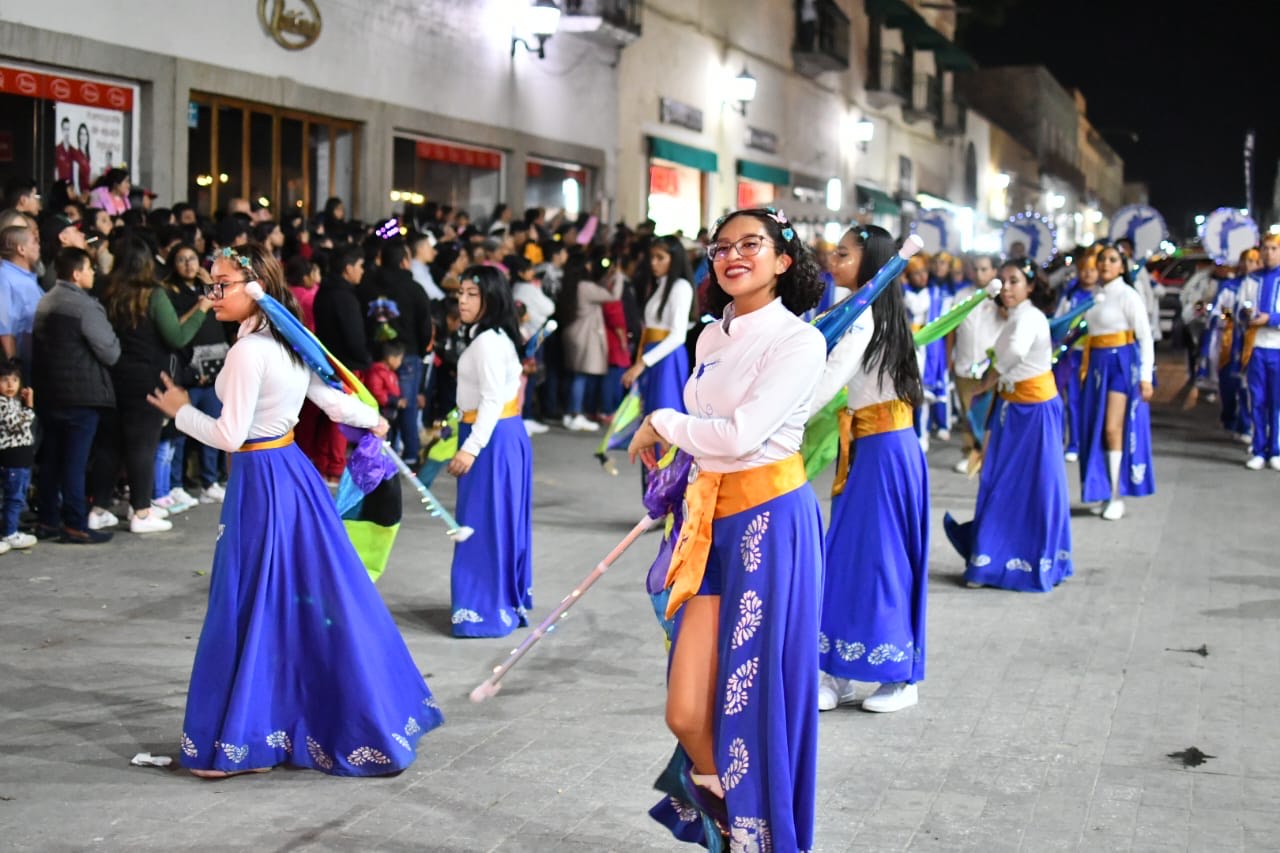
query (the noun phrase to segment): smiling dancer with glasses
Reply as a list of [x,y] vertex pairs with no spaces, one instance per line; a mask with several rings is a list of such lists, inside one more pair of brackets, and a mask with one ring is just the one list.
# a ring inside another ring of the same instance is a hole
[[308,370],[282,334],[269,323],[248,289],[257,285],[297,315],[297,304],[284,282],[280,264],[261,245],[249,244],[217,253],[206,289],[219,321],[239,323],[239,336],[214,384],[223,408],[216,420],[191,406],[187,393],[168,378],[148,399],[187,435],[233,455],[213,560],[208,607],[193,666],[179,757],[195,776],[217,778],[290,764],[334,775],[363,776],[395,774],[412,764],[421,735],[442,723],[441,713],[354,548],[320,476],[292,439],[303,399],[311,400],[335,420],[385,436],[389,424],[372,408],[330,386]]
[[694,456],[694,472],[686,493],[688,511],[665,582],[671,591],[667,616],[676,620],[669,667],[666,721],[680,744],[658,787],[670,795],[649,812],[679,839],[720,850],[727,835],[730,849],[811,850],[816,806],[817,712],[813,675],[818,666],[816,638],[823,552],[820,512],[798,451],[825,354],[823,334],[796,316],[816,304],[823,290],[816,266],[783,213],[768,208],[737,211],[718,223],[712,238],[709,302],[722,319],[705,327],[697,342],[695,369],[683,392],[689,415],[670,407],[649,414],[634,436],[629,453],[653,468],[656,446],[674,445]]

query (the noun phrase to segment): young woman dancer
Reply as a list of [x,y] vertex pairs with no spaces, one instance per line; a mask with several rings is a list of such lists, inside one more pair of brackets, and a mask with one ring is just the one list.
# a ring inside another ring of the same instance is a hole
[[817,303],[823,291],[817,268],[784,215],[768,208],[734,212],[716,226],[708,251],[712,260],[711,305],[724,319],[707,326],[697,341],[696,367],[684,390],[688,415],[667,407],[648,415],[634,436],[628,453],[653,467],[656,446],[673,444],[694,455],[696,476],[687,489],[688,514],[667,577],[676,624],[669,666],[666,720],[681,745],[661,783],[671,796],[650,811],[681,840],[716,844],[706,831],[730,836],[732,849],[811,850],[814,840],[817,714],[812,674],[817,668],[816,634],[823,547],[820,512],[798,451],[826,350],[821,333],[795,316]]
[[1105,501],[1101,515],[1104,520],[1117,521],[1125,515],[1124,497],[1152,495],[1155,488],[1152,461],[1149,411],[1146,405],[1153,393],[1154,343],[1144,300],[1128,282],[1127,262],[1114,245],[1101,248],[1096,258],[1101,284],[1098,290],[1097,304],[1085,314],[1088,336],[1082,369],[1080,460],[1083,500],[1087,502]]
[[1244,367],[1242,363],[1245,328],[1236,320],[1241,308],[1239,294],[1242,282],[1262,268],[1260,252],[1256,247],[1242,251],[1236,271],[1236,277],[1223,282],[1215,299],[1215,314],[1220,324],[1219,375],[1219,390],[1221,402],[1221,421],[1224,427],[1236,435],[1239,440],[1251,443],[1253,429],[1247,389],[1244,382]]
[[[917,704],[919,683],[924,677],[926,584],[929,546],[929,493],[926,461],[913,429],[913,415],[924,395],[902,289],[890,286],[831,351],[814,399],[814,410],[825,405],[846,385],[849,403],[841,423],[841,452],[837,467],[821,608],[819,704],[824,710],[856,702],[854,680],[881,684],[861,705],[866,711],[891,712]],[[885,230],[871,226],[865,239],[855,229],[846,234],[839,245],[850,248],[861,240],[863,247],[859,266],[843,263],[839,251],[832,256],[831,271],[838,285],[861,289],[896,252],[895,242]]]
[[1062,405],[1051,368],[1053,347],[1048,320],[1042,310],[1054,302],[1049,284],[1033,260],[1022,259],[1001,265],[999,274],[1004,284],[1000,298],[1009,315],[994,344],[995,357],[980,390],[997,389],[973,522],[957,525],[948,513],[944,521],[948,537],[966,562],[965,579],[969,586],[992,586],[1019,591],[1048,591],[1072,574],[1070,509],[1062,447]]
[[518,395],[523,368],[517,351],[521,339],[508,284],[497,267],[475,266],[464,271],[457,294],[465,334],[472,340],[458,360],[457,405],[461,413],[458,451],[447,470],[459,478],[456,517],[476,530],[470,538],[455,545],[451,577],[453,634],[459,637],[499,637],[527,624],[527,611],[532,607],[531,530],[532,484],[532,450],[522,419]]
[[[1063,400],[1064,418],[1067,434],[1064,461],[1078,462],[1081,427],[1081,367],[1083,363],[1084,343],[1083,339],[1062,354],[1053,369],[1059,394]],[[1077,277],[1065,287],[1058,301],[1056,316],[1066,315],[1086,300],[1093,298],[1099,281],[1096,252],[1087,250],[1077,261]]]
[[644,325],[639,354],[634,363],[622,376],[623,388],[629,388],[638,381],[645,414],[665,407],[684,413],[683,389],[689,373],[688,356],[685,344],[694,297],[692,281],[693,275],[687,253],[678,237],[660,237],[649,250],[649,272],[652,290],[644,306]]
[[147,398],[195,440],[233,454],[214,557],[207,611],[193,666],[181,744],[181,763],[196,775],[217,778],[287,763],[336,775],[365,776],[399,773],[413,762],[421,735],[444,722],[440,711],[346,533],[332,499],[314,466],[293,442],[292,430],[305,397],[333,419],[385,435],[388,425],[377,412],[312,375],[279,332],[272,328],[247,290],[256,285],[297,314],[297,306],[270,251],[256,243],[221,251],[215,258],[207,291],[219,321],[240,323],[240,333],[214,383],[223,408],[216,419],[199,411],[169,378]]
[[1245,330],[1242,359],[1244,366],[1253,423],[1251,455],[1245,466],[1253,471],[1268,466],[1274,470],[1280,470],[1280,327],[1280,235],[1268,234],[1262,239],[1259,250],[1262,267],[1243,281],[1239,290],[1240,305],[1248,307],[1239,321]]

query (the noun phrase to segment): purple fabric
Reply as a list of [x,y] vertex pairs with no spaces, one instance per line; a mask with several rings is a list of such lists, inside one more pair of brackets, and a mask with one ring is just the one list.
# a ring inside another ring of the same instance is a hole
[[669,465],[649,472],[643,502],[651,518],[659,518],[674,510],[679,509],[683,500],[690,470],[693,461],[692,456],[679,449],[675,457]]
[[[363,494],[368,494],[382,482],[397,475],[398,469],[394,462],[383,451],[382,440],[371,432],[360,429],[361,434],[349,458],[347,468],[355,484]],[[344,434],[350,428],[343,426]]]

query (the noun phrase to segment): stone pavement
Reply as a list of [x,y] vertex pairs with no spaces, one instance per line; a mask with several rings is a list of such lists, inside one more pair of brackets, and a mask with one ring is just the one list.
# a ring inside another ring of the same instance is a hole
[[[411,507],[381,591],[445,711],[447,724],[424,738],[416,764],[396,778],[357,780],[289,770],[216,782],[128,763],[137,751],[176,756],[187,680],[204,605],[217,511],[204,506],[178,518],[174,532],[143,539],[123,532],[105,548],[40,543],[32,553],[0,555],[0,848],[39,851],[253,850],[258,851],[634,851],[678,848],[644,814],[656,797],[650,786],[672,749],[662,721],[664,646],[640,582],[657,542],[645,536],[509,677],[499,697],[478,706],[465,696],[520,639],[459,641],[449,638],[449,544],[439,523]],[[918,708],[879,717],[847,707],[822,715],[817,851],[1280,850],[1280,571],[1274,558],[1277,473],[1245,471],[1241,448],[1214,429],[1209,405],[1189,414],[1169,404],[1156,409],[1158,494],[1129,504],[1130,518],[1110,525],[1081,510],[1075,523],[1076,576],[1047,596],[965,589],[956,582],[961,565],[940,532],[943,511],[969,517],[977,485],[947,470],[959,454],[941,443],[930,456],[934,506],[927,673]],[[535,615],[540,619],[640,517],[638,474],[607,477],[590,457],[596,439],[557,431],[536,438]],[[1193,768],[1170,756],[1192,748],[1212,756]],[[444,476],[438,492],[450,501],[454,487]]]

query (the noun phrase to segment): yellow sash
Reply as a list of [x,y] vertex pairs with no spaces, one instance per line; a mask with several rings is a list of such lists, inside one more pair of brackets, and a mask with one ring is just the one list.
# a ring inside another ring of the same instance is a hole
[[1242,367],[1247,367],[1250,361],[1255,345],[1256,336],[1259,327],[1255,326],[1248,326],[1243,333],[1242,360]]
[[660,342],[669,336],[669,330],[649,327],[645,327],[642,333],[640,343],[642,348],[654,343]]
[[277,438],[264,440],[254,440],[245,442],[238,450],[238,452],[251,452],[281,448],[290,445],[294,443],[294,433],[292,430],[282,436]]
[[1084,350],[1080,375],[1082,382],[1087,375],[1090,362],[1090,353],[1092,349],[1115,348],[1135,343],[1136,338],[1133,330],[1127,330],[1122,332],[1093,335],[1087,336],[1087,343]]
[[1221,337],[1218,358],[1219,369],[1226,369],[1230,363],[1232,344],[1233,346],[1234,323],[1232,316],[1223,317]]
[[858,439],[912,427],[914,414],[909,404],[901,400],[890,400],[853,410],[846,408],[838,412],[839,438],[839,451],[835,478],[832,492],[833,496],[841,494],[845,488],[851,463],[851,445]]
[[[499,417],[501,419],[515,416],[520,413],[520,408],[519,399],[516,398],[509,401],[504,405]],[[475,424],[478,414],[478,409],[463,411],[461,415],[461,422],[468,424]]]
[[1012,391],[1000,390],[1000,395],[1003,400],[1012,403],[1037,403],[1051,400],[1058,396],[1056,384],[1051,371],[1028,379],[1016,382]]
[[664,586],[671,589],[666,614],[667,618],[672,618],[684,602],[693,597],[701,586],[712,542],[712,524],[714,520],[742,512],[799,488],[807,482],[803,458],[797,453],[777,462],[743,471],[721,473],[698,471],[686,490],[686,510],[680,537],[674,549]]

